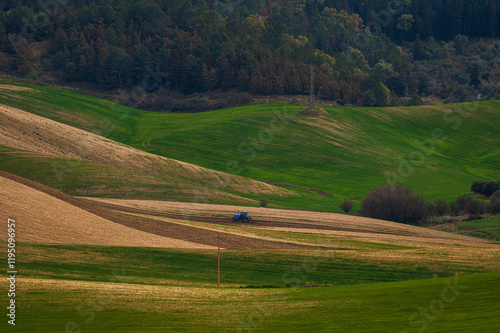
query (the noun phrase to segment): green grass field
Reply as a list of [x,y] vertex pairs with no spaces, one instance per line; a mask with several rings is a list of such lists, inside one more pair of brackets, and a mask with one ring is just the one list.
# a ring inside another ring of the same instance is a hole
[[[439,278],[431,279],[432,269],[405,263],[387,265],[360,260],[337,257],[334,252],[296,251],[223,251],[221,270],[221,289],[216,289],[216,251],[154,249],[96,246],[27,244],[22,243],[17,245],[21,256],[18,266],[16,328],[8,327],[10,332],[109,332],[113,331],[144,332],[185,331],[290,332],[334,331],[345,332],[416,332],[425,327],[427,332],[466,332],[473,331],[496,332],[500,328],[497,315],[500,287],[500,275],[471,268],[468,272],[481,274],[455,276],[450,270],[455,268],[451,257],[447,271],[438,272]],[[323,283],[326,279],[332,287],[309,288],[297,287],[306,283]],[[238,288],[248,286],[275,285],[279,288]],[[0,327],[7,328],[7,322],[3,320]]]
[[[16,328],[9,331],[24,332],[54,332],[58,331],[105,332],[119,331],[136,332],[194,331],[215,332],[227,331],[246,332],[250,331],[267,332],[415,332],[423,331],[430,332],[498,332],[500,325],[497,319],[498,295],[500,288],[500,273],[490,273],[458,277],[437,279],[352,286],[337,286],[326,288],[300,288],[251,290],[243,289],[230,289],[161,287],[112,283],[59,283],[49,280],[42,280],[38,283],[26,282],[28,292],[19,297],[20,306]],[[450,289],[449,285],[458,286],[457,295]]]
[[[327,281],[333,285],[337,285],[400,281],[431,278],[435,273],[439,276],[452,276],[457,272],[464,274],[483,272],[491,272],[490,268],[449,260],[429,260],[425,265],[409,260],[384,260],[383,255],[392,251],[405,250],[405,246],[399,249],[371,250],[380,254],[380,259],[376,261],[369,258],[358,258],[351,256],[355,249],[335,250],[223,250],[221,259],[222,284],[227,287],[264,286],[284,287],[307,284],[320,284]],[[206,287],[215,286],[217,273],[217,250],[189,250],[77,245],[22,244],[17,246],[23,255],[19,263],[19,270],[23,272],[23,277],[30,278],[56,279],[107,282],[112,278],[112,269],[117,270],[126,269],[129,282],[138,284],[180,286]],[[286,278],[282,275],[287,272]]]
[[[334,107],[324,108],[329,113],[321,117],[298,115],[296,106],[260,105],[207,112],[199,114],[171,114],[148,112],[122,107],[107,101],[86,96],[43,87],[32,87],[35,91],[0,93],[0,102],[71,125],[102,134],[109,138],[149,152],[254,179],[305,188],[332,194],[332,198],[308,190],[292,188],[298,195],[294,196],[266,198],[276,207],[333,211],[339,211],[338,204],[343,198],[351,198],[357,202],[372,189],[389,179],[410,186],[430,199],[441,197],[452,199],[460,194],[469,193],[472,180],[497,179],[500,174],[500,149],[497,125],[500,121],[500,101],[432,106],[395,108],[360,108]],[[92,184],[93,172],[89,177],[78,176],[72,179],[76,188]],[[16,161],[0,164],[5,171],[15,171]],[[44,170],[40,169],[36,180],[50,184],[49,176],[43,177]],[[70,187],[52,181],[51,185],[70,192]],[[262,199],[256,195],[250,199]]]
[[474,221],[461,222],[457,224],[457,227],[464,230],[463,233],[469,236],[472,236],[484,238],[495,241],[500,242],[500,216],[494,216],[492,217],[487,217],[483,219]]
[[[217,250],[144,248],[88,245],[17,243],[16,327],[8,325],[6,315],[0,324],[0,331],[19,332],[225,332],[500,332],[498,317],[500,283],[497,247],[472,243],[465,245],[455,244],[445,236],[442,241],[416,240],[403,244],[380,240],[330,238],[314,234],[224,225],[210,225],[211,230],[249,234],[291,242],[304,242],[321,246],[323,250],[221,250],[221,288],[217,289]],[[500,174],[500,149],[498,131],[500,101],[405,108],[363,108],[329,107],[326,115],[315,117],[300,115],[298,106],[259,105],[193,114],[152,113],[124,107],[96,98],[49,88],[30,86],[30,91],[0,90],[0,103],[14,107],[92,132],[148,152],[258,180],[288,185],[292,195],[264,197],[275,207],[312,210],[339,211],[338,204],[343,198],[353,198],[357,204],[370,190],[389,179],[413,187],[430,199],[441,197],[452,199],[469,191],[473,180],[497,179]],[[107,166],[96,162],[67,160],[0,146],[0,169],[34,180],[74,195],[194,201],[183,189],[188,185],[172,178]],[[459,223],[465,234],[480,235],[498,243],[498,217]],[[235,196],[208,197],[207,203],[249,204],[246,198],[256,200],[263,197],[221,187],[213,189]],[[70,166],[65,178],[56,177],[53,163]],[[188,188],[203,190],[204,184],[193,179]],[[320,284],[328,281],[331,287],[305,288],[303,284]],[[2,291],[1,304],[8,304],[7,293]],[[3,278],[0,288],[8,290],[7,281]],[[203,227],[201,222],[182,222]],[[0,250],[7,253],[3,241]]]

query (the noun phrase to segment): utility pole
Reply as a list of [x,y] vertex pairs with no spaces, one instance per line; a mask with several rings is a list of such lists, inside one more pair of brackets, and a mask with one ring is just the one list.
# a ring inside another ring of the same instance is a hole
[[315,105],[314,85],[314,68],[312,64],[310,67],[310,75],[311,79],[310,86],[310,109],[313,110]]
[[220,233],[218,233],[218,271],[217,288],[221,287],[220,286]]

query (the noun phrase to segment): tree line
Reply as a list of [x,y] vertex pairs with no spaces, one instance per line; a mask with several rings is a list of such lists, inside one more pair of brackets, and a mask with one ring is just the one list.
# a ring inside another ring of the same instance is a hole
[[344,9],[351,13],[357,13],[367,22],[373,21],[381,24],[382,31],[394,40],[414,40],[418,34],[423,39],[433,38],[437,40],[449,41],[459,34],[474,38],[493,38],[500,37],[500,0],[325,0],[323,5],[340,9]]
[[[321,98],[337,100],[341,103],[371,106],[386,106],[399,103],[398,97],[410,96],[414,93],[429,93],[414,79],[415,58],[414,53],[424,47],[398,46],[399,42],[411,39],[419,33],[424,37],[448,38],[434,32],[444,30],[452,34],[450,27],[421,32],[421,25],[427,26],[426,16],[416,14],[423,11],[445,12],[454,16],[448,1],[395,1],[397,8],[388,1],[365,1],[251,0],[247,1],[163,0],[105,0],[101,1],[83,0],[53,1],[52,7],[41,5],[46,2],[30,0],[3,0],[0,5],[0,50],[12,56],[14,60],[1,68],[28,77],[48,73],[58,81],[91,83],[100,89],[114,89],[143,84],[145,73],[154,72],[159,76],[164,87],[187,94],[219,90],[235,90],[263,94],[307,94],[310,90],[309,72],[311,64],[315,72],[315,94]],[[371,14],[385,11],[393,14],[383,27],[383,34],[369,23],[382,20]],[[468,8],[461,1],[452,9],[458,13]],[[479,10],[471,12],[483,23],[485,14]],[[482,30],[485,34],[498,28],[491,22],[488,29]],[[488,5],[496,14],[496,1],[488,1]],[[470,33],[458,28],[464,24],[457,24],[456,32]],[[480,36],[470,30],[471,37]],[[437,2],[447,4],[438,7]]]

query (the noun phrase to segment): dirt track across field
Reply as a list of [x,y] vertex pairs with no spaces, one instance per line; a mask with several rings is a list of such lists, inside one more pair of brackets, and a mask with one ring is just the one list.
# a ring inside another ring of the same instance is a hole
[[[236,224],[232,221],[230,216],[226,217],[211,217],[179,214],[164,212],[158,212],[142,209],[123,206],[102,202],[90,201],[100,206],[110,209],[133,213],[177,219],[220,224]],[[326,230],[339,231],[356,232],[377,234],[396,235],[401,235],[396,233],[382,232],[370,230],[347,228],[319,224],[305,223],[297,223],[285,221],[275,221],[258,219],[251,222],[261,227],[269,227],[288,228],[305,229]]]
[[[198,207],[192,203],[159,202],[93,198],[89,199],[77,198],[24,178],[0,171],[0,213],[2,219],[9,217],[20,218],[24,223],[25,230],[17,240],[31,242],[113,245],[182,248],[216,248],[220,237],[220,247],[230,249],[286,249],[313,248],[305,245],[281,242],[252,236],[248,237],[214,230],[201,226],[188,225],[180,220],[229,225],[245,225],[240,222],[232,222],[229,212],[234,210],[235,206],[205,205]],[[337,214],[253,208],[255,224],[248,224],[261,229],[321,234],[331,237],[399,244],[406,245],[410,240],[415,244],[426,242],[469,245],[484,247],[494,247],[498,246],[485,241],[454,234],[447,234],[434,230],[389,222]],[[6,236],[4,232],[0,232],[3,240]],[[199,216],[200,212],[209,216]],[[191,215],[181,214],[188,211]],[[7,212],[10,216],[4,216]]]
[[[281,231],[320,235],[339,239],[413,246],[419,246],[423,243],[430,244],[459,244],[469,246],[492,247],[499,247],[487,241],[458,234],[447,233],[427,228],[351,215],[322,212],[306,211],[256,207],[210,204],[191,202],[122,199],[86,198],[92,201],[102,203],[105,207],[116,210],[150,216],[159,219],[171,219],[191,221],[197,221],[189,224],[199,226],[198,222],[251,227],[257,229]],[[232,215],[241,210],[249,210],[255,223],[247,224],[240,222],[232,222]]]
[[[115,211],[93,201],[76,198],[51,188],[21,177],[0,170],[0,179],[7,185],[14,183],[26,186],[34,190],[33,192],[47,194],[40,200],[46,200],[45,205],[33,207],[31,211],[23,203],[29,203],[28,198],[12,197],[23,202],[1,201],[8,200],[8,191],[0,198],[3,214],[11,214],[11,217],[19,219],[19,223],[23,222],[19,215],[29,218],[38,227],[39,234],[22,235],[19,241],[88,244],[117,245],[133,246],[137,244],[138,231],[140,231],[141,246],[161,246],[163,237],[166,247],[178,247],[172,243],[172,239],[193,243],[194,247],[216,247],[218,244],[219,232],[132,215]],[[220,233],[220,244],[221,248],[238,249],[287,249],[310,248],[305,246],[293,244],[276,242],[228,234]],[[129,227],[130,236],[128,240],[114,241],[114,238],[121,239],[126,231],[119,227]],[[66,215],[73,213],[73,218],[65,223],[61,223],[61,214]],[[189,243],[182,243],[180,247],[189,247]],[[41,206],[44,210],[42,215],[39,210]],[[3,208],[8,208],[9,212],[5,212]],[[95,234],[104,235],[96,238]],[[31,195],[27,190],[25,195]],[[18,187],[12,191],[19,191]],[[109,220],[113,223],[106,224]],[[29,231],[29,226],[24,230]]]

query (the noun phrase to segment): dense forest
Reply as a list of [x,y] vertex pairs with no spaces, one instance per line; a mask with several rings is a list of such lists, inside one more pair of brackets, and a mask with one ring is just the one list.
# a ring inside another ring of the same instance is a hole
[[3,72],[27,78],[65,83],[85,83],[97,89],[123,89],[142,84],[149,92],[174,91],[189,94],[216,91],[233,91],[281,95],[308,94],[310,90],[310,67],[315,69],[314,91],[318,98],[337,101],[341,104],[376,106],[398,105],[402,103],[400,98],[414,96],[405,103],[420,104],[421,97],[432,96],[450,102],[497,98],[500,79],[500,47],[497,39],[500,35],[500,0],[246,0],[219,1],[203,0],[65,0],[0,0],[0,68]]

